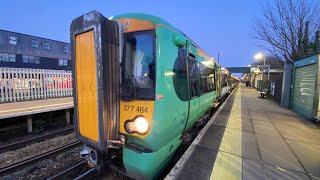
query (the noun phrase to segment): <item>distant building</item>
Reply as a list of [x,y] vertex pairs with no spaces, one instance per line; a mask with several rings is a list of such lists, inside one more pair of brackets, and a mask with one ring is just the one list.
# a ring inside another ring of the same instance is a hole
[[28,35],[4,30],[0,30],[0,67],[21,68],[43,69],[64,70],[71,70],[71,61],[70,44],[65,42],[58,41],[44,38]]

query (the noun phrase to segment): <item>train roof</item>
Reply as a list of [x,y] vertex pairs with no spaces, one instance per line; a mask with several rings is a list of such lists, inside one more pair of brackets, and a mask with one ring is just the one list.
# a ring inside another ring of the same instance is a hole
[[[154,24],[155,25],[163,25],[167,26],[172,29],[182,34],[187,38],[191,40],[193,44],[203,52],[207,55],[205,56],[211,57],[198,45],[193,40],[180,30],[175,27],[168,22],[163,19],[159,17],[148,14],[142,13],[127,13],[123,14],[117,15],[110,17],[110,19],[129,18],[133,18],[148,21]],[[212,57],[214,62],[221,66],[216,60]]]
[[141,13],[127,13],[123,14],[117,15],[109,18],[111,18],[111,19],[128,18],[133,18],[148,21],[156,25],[162,24],[167,26],[173,29],[178,32],[182,33],[181,31],[176,28],[166,21],[159,17],[147,14]]

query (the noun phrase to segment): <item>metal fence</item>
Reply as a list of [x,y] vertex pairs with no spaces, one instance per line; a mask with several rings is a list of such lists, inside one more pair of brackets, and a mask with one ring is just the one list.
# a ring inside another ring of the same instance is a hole
[[72,96],[72,75],[71,71],[59,70],[49,70],[35,69],[13,68],[0,68],[0,103],[29,100],[50,98]]

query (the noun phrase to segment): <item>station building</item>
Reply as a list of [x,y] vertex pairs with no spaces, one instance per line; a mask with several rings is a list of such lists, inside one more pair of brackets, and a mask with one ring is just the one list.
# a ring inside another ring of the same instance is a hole
[[290,107],[297,113],[303,117],[307,119],[311,119],[315,118],[320,120],[320,104],[319,100],[320,94],[320,67],[319,63],[320,59],[320,54],[316,54],[311,56],[310,56],[295,62],[294,61],[293,74],[293,78],[291,94]]
[[70,44],[68,43],[29,35],[0,29],[0,67],[15,68],[43,69],[62,70],[71,70],[71,61]]

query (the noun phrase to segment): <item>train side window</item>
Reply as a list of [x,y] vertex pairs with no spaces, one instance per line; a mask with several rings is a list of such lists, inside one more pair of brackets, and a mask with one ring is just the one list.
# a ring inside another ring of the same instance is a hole
[[206,70],[205,64],[204,66],[201,62],[199,65],[200,77],[200,95],[205,93],[208,92],[207,85],[207,79],[206,81],[207,77]]
[[217,83],[216,79],[217,73],[216,75],[216,71],[217,70],[213,69],[212,79],[213,87],[213,91],[217,90],[216,89],[216,81]]
[[189,60],[190,72],[189,70],[190,74],[190,80],[191,94],[191,98],[197,97],[199,93],[198,92],[198,82],[197,84],[198,78],[198,64],[194,57],[191,55],[189,55],[189,59],[187,60]]
[[0,63],[2,60],[2,54],[0,52]]
[[223,87],[228,86],[228,84],[227,80],[228,76],[225,74],[223,74],[223,78],[222,81]]
[[188,94],[187,87],[188,89],[187,81],[187,77],[186,58],[186,50],[182,48],[179,48],[178,51],[178,56],[175,61],[173,69],[174,75],[172,76],[173,80],[173,83],[175,91],[179,99],[183,101],[188,101]]
[[207,88],[208,92],[214,91],[215,90],[215,86],[214,79],[215,78],[214,69],[211,67],[206,66],[206,76],[207,76],[206,80],[207,84]]

